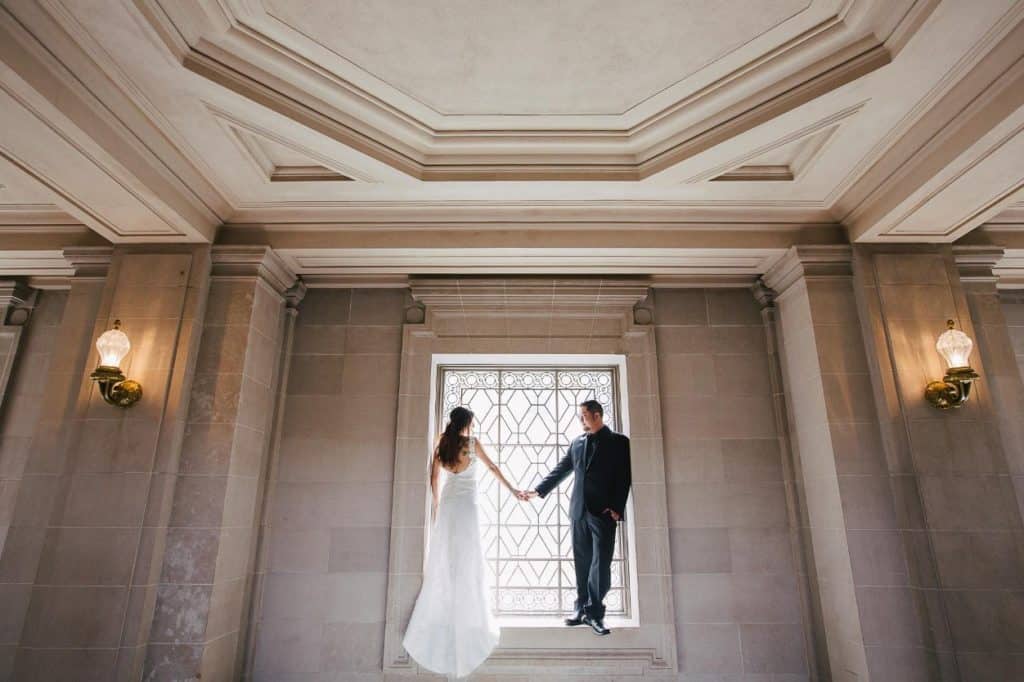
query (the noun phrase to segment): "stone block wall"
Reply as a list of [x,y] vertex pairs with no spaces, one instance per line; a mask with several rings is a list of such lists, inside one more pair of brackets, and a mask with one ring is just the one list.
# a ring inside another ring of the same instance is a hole
[[313,289],[302,300],[296,322],[282,425],[276,477],[269,482],[268,562],[258,621],[253,678],[258,680],[351,678],[379,670],[382,658],[399,374],[405,289]]
[[792,552],[783,460],[775,419],[765,329],[757,301],[749,290],[656,289],[653,296],[663,428],[671,562],[680,669],[697,680],[700,675],[734,675],[736,680],[776,674],[787,680],[806,679],[808,668],[797,561]]

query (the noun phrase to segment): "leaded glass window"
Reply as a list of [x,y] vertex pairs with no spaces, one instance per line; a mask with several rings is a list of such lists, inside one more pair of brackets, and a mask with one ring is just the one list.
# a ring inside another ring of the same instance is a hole
[[[616,431],[619,411],[618,373],[615,367],[499,367],[439,366],[440,393],[438,423],[443,425],[450,410],[460,404],[472,410],[476,418],[475,434],[515,488],[530,489],[551,471],[566,451],[571,440],[583,433],[578,414],[579,403],[596,398],[605,408],[605,422]],[[576,596],[570,525],[568,510],[574,478],[572,474],[549,496],[522,503],[503,490],[497,479],[485,471],[480,480],[482,537],[496,614],[556,615],[572,611]],[[611,570],[611,589],[605,601],[607,615],[628,615],[628,574],[626,563],[631,539],[626,536],[626,524],[619,524]]]

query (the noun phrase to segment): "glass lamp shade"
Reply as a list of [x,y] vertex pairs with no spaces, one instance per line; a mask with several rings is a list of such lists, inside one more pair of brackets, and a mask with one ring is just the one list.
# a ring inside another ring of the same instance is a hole
[[100,365],[108,367],[114,367],[119,368],[122,360],[130,350],[131,345],[126,334],[115,327],[103,333],[96,342],[96,346],[100,356]]
[[972,339],[961,331],[954,329],[951,321],[948,329],[939,336],[936,345],[936,349],[945,360],[949,368],[969,367],[968,360],[973,347]]

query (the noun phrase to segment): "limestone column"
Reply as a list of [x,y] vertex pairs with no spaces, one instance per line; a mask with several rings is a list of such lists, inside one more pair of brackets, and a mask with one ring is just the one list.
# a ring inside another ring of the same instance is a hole
[[161,470],[173,492],[155,523],[166,524],[166,546],[161,564],[152,566],[151,578],[157,583],[155,611],[147,644],[144,677],[148,681],[189,679],[232,680],[240,676],[260,517],[259,512],[273,417],[285,318],[285,292],[296,280],[270,248],[217,246],[212,249],[212,275],[180,459]]
[[985,368],[984,380],[991,396],[991,408],[997,416],[1000,436],[1007,459],[1007,470],[1013,483],[1022,517],[1024,517],[1024,378],[1020,372],[1007,320],[997,287],[998,278],[993,274],[993,269],[1003,257],[1003,249],[983,246],[959,246],[952,249],[975,331],[976,351],[983,360]]
[[763,279],[777,294],[782,363],[791,421],[799,497],[804,503],[811,558],[809,564],[820,612],[819,633],[827,653],[827,660],[819,662],[829,680],[939,680],[933,646],[919,617],[927,596],[905,557],[906,521],[896,508],[902,493],[891,479],[876,411],[871,368],[861,329],[849,247],[794,247]]
[[258,640],[258,624],[261,618],[267,576],[270,564],[271,516],[274,505],[274,492],[280,466],[281,442],[289,376],[296,324],[300,304],[304,298],[307,290],[301,280],[285,292],[285,318],[282,345],[279,362],[272,431],[270,435],[270,450],[261,480],[259,495],[259,522],[255,560],[251,585],[244,643],[244,654],[240,677],[247,680],[254,678],[255,652]]
[[24,461],[22,457],[23,448],[34,424],[40,401],[28,399],[27,395],[17,402],[11,394],[23,392],[27,386],[28,380],[22,382],[20,387],[13,386],[11,380],[12,371],[22,343],[23,332],[32,310],[36,293],[20,282],[12,280],[0,281],[0,554],[4,546],[19,486]]
[[[181,356],[187,353],[192,318],[208,271],[203,247],[184,247],[149,253],[132,248],[67,250],[65,256],[75,269],[45,381],[46,409],[40,411],[31,441],[10,532],[0,563],[0,576],[10,593],[3,610],[10,659],[4,669],[10,679],[117,679],[122,650],[138,614],[146,608],[146,592],[135,587],[155,537],[146,530],[146,515],[158,486],[154,473],[160,461],[175,452],[180,430],[176,424],[182,384],[188,380],[187,364]],[[143,384],[144,398],[128,410],[104,403],[89,375],[97,363],[94,341],[117,317],[134,345],[122,366],[128,376]]]
[[7,387],[21,337],[22,331],[30,316],[36,292],[20,282],[12,280],[0,281],[0,407],[3,406]]
[[[912,568],[930,553],[933,573],[921,587],[928,593],[926,623],[938,655],[942,680],[994,681],[1021,678],[1024,647],[1024,551],[1021,516],[1013,474],[1020,471],[1019,429],[1019,382],[1008,369],[1010,351],[1003,346],[1007,332],[994,293],[994,284],[977,252],[964,251],[960,269],[949,247],[915,246],[858,247],[855,254],[861,302],[870,323],[866,337],[873,357],[889,466],[899,473],[905,508],[914,512],[908,522],[920,525],[907,557]],[[943,377],[945,365],[934,346],[948,318],[976,341],[971,363],[981,376],[968,403],[958,409],[936,410],[923,399],[925,382]]]
[[[41,379],[46,387],[46,409],[25,416],[16,433],[20,441],[17,471],[20,480],[10,517],[10,526],[0,556],[0,604],[0,680],[32,679],[14,671],[30,603],[37,597],[33,589],[60,477],[53,461],[62,454],[70,419],[77,411],[83,372],[111,255],[110,249],[91,249],[86,251],[65,252],[65,257],[75,269],[75,276],[70,279],[67,302],[57,326],[62,343],[54,348],[48,367]],[[4,460],[9,462],[8,435],[5,429]],[[29,662],[23,659],[19,669],[26,670]]]
[[801,610],[810,679],[819,679],[818,663],[827,659],[822,635],[821,612],[814,576],[807,568],[813,557],[810,552],[809,528],[806,510],[806,500],[801,498],[799,459],[790,435],[792,430],[789,410],[787,406],[781,348],[781,336],[778,309],[775,303],[775,292],[759,281],[751,289],[753,296],[761,306],[761,316],[764,327],[768,355],[769,377],[785,486],[790,549],[797,572]]

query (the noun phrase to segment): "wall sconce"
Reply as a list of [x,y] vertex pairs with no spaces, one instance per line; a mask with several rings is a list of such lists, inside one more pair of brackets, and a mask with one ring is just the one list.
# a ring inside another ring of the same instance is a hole
[[966,334],[954,328],[955,324],[953,320],[947,320],[947,330],[940,335],[936,344],[936,349],[945,360],[949,367],[942,381],[930,381],[926,388],[925,397],[933,406],[939,409],[957,408],[968,400],[973,382],[980,377],[968,364],[968,359],[973,347],[973,342]]
[[126,378],[120,368],[120,363],[130,350],[131,345],[126,334],[120,330],[120,320],[115,320],[113,328],[103,333],[95,343],[100,356],[100,364],[91,375],[92,380],[97,382],[101,396],[109,404],[121,407],[130,407],[142,397],[142,387],[138,382]]

